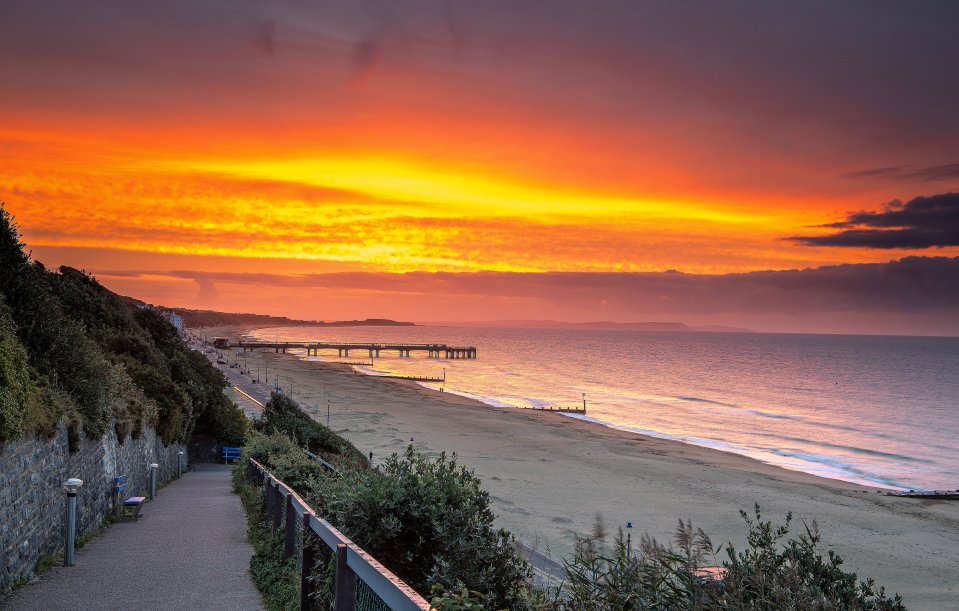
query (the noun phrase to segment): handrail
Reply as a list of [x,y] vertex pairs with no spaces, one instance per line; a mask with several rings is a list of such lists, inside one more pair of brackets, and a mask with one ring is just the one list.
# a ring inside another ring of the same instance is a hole
[[[281,499],[287,508],[286,537],[289,542],[294,540],[295,523],[290,521],[291,511],[300,516],[307,516],[303,521],[324,543],[331,551],[336,552],[339,546],[345,546],[347,571],[352,573],[365,584],[394,611],[435,611],[425,599],[341,532],[321,517],[289,486],[274,476],[261,464],[253,459],[249,459],[249,463],[267,485],[267,505],[271,503],[270,494],[273,489],[278,498],[273,500],[274,504]],[[301,566],[305,576],[309,569],[306,562],[302,562]],[[273,505],[274,516],[280,516],[278,507]],[[304,600],[308,600],[309,596],[301,596],[301,607]],[[307,584],[308,580],[304,578],[301,583]],[[279,525],[279,517],[273,523]],[[336,583],[341,582],[338,576]]]
[[308,457],[314,460],[319,462],[323,467],[337,475],[341,475],[340,471],[336,467],[330,463],[326,461],[317,455],[309,451],[310,450],[302,449],[303,453]]

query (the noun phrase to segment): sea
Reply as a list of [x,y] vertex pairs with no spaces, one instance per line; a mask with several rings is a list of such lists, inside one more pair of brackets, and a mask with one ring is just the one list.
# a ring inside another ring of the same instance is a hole
[[[370,375],[414,375],[447,378],[444,384],[422,383],[429,386],[502,407],[582,406],[585,400],[586,415],[569,415],[618,429],[744,455],[779,467],[856,483],[901,489],[959,489],[959,338],[753,333],[662,332],[615,330],[417,326],[413,327],[285,327],[256,329],[251,335],[262,340],[439,343],[477,347],[477,359],[432,359],[415,352],[411,359],[386,351],[357,370]],[[315,357],[300,354],[304,360],[342,361],[335,351]],[[354,350],[349,360],[370,361],[366,350]]]

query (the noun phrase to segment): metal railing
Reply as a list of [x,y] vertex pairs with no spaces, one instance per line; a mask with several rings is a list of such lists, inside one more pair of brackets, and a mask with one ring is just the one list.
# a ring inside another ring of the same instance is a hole
[[317,608],[315,602],[315,579],[310,573],[323,558],[317,555],[317,539],[321,553],[326,549],[329,563],[334,567],[332,588],[329,598],[335,611],[369,611],[376,610],[411,611],[431,611],[431,607],[426,600],[347,537],[323,519],[290,487],[269,473],[267,469],[255,460],[249,459],[249,474],[253,480],[264,488],[264,507],[269,525],[276,531],[284,530],[284,559],[296,556],[301,571],[300,594],[300,609],[305,611]]

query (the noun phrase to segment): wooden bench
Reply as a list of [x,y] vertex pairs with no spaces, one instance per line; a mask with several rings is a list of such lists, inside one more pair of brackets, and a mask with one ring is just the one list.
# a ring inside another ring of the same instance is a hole
[[147,497],[138,496],[124,499],[124,493],[128,490],[127,475],[115,477],[114,496],[114,507],[120,518],[128,518],[137,520],[141,509]]
[[238,447],[223,447],[222,449],[224,461],[226,464],[230,460],[239,460],[241,456],[242,449]]

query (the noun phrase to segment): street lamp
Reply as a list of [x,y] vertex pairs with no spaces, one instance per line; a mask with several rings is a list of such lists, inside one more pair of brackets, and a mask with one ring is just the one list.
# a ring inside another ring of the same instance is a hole
[[626,529],[627,527],[627,558],[631,558],[631,532],[633,527],[632,522],[627,522]]
[[156,486],[157,472],[159,465],[156,463],[152,463],[149,465],[150,471],[150,500],[152,501],[156,495]]
[[181,477],[182,473],[184,455],[184,451],[178,451],[177,456],[178,454],[178,463],[177,476],[178,480]]
[[76,478],[71,478],[62,483],[67,495],[65,534],[65,549],[64,566],[73,566],[74,562],[76,516],[77,492],[83,484],[83,480]]

